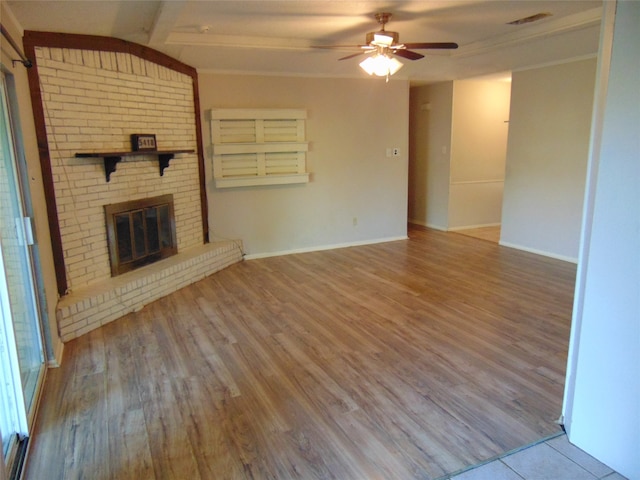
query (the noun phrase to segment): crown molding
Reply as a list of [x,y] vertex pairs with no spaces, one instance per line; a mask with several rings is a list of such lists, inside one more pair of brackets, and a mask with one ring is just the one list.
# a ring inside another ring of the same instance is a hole
[[261,49],[271,49],[304,50],[312,48],[311,40],[280,37],[269,37],[234,35],[227,35],[204,33],[187,33],[171,32],[167,38],[165,44],[170,45],[195,46],[220,47],[235,47]]
[[451,52],[451,56],[455,58],[462,58],[484,54],[489,52],[497,48],[502,48],[512,46],[529,42],[546,37],[558,35],[594,26],[600,24],[602,17],[602,8],[595,8],[557,19],[550,19],[539,24],[531,24],[523,26],[514,26],[515,31],[487,39],[461,46],[458,50]]

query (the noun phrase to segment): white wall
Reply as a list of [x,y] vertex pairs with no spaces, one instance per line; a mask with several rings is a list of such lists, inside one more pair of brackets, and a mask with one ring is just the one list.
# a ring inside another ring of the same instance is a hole
[[594,58],[513,73],[510,118],[503,206],[501,244],[573,261],[577,259],[592,110],[596,62]]
[[[409,91],[407,81],[390,80],[389,84],[378,78],[345,79],[223,75],[200,73],[199,78],[204,144],[210,144],[209,123],[205,116],[210,108],[305,108],[308,112],[306,139],[311,143],[306,162],[312,179],[309,184],[215,189],[212,180],[211,154],[207,152],[207,189],[210,231],[213,238],[237,238],[242,240],[248,255],[258,256],[379,241],[406,237],[407,198]],[[399,147],[401,156],[390,158],[386,157],[387,147]]]
[[500,224],[508,126],[510,87],[509,82],[482,80],[464,80],[411,88],[410,129],[409,218],[410,222],[443,230]]
[[449,204],[450,160],[453,93],[453,82],[449,81],[426,86],[411,88],[410,122],[409,197],[409,222],[438,229],[446,230],[448,226]]
[[453,91],[453,108],[451,154],[451,165],[448,228],[453,229],[498,224],[501,220],[501,214],[508,128],[510,93],[510,83],[505,81],[483,80],[455,80]]
[[598,94],[594,119],[594,130],[577,282],[564,409],[566,425],[570,441],[632,480],[640,479],[640,189],[640,91],[637,86],[640,75],[640,28],[640,2],[619,1],[615,18],[615,33],[612,29],[614,2],[605,5],[604,32],[602,36]]

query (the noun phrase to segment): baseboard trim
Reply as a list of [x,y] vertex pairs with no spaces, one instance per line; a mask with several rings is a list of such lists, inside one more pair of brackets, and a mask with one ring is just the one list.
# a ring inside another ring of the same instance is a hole
[[57,345],[53,354],[53,359],[49,360],[48,364],[47,364],[49,368],[57,368],[62,364],[64,351],[64,342],[58,339]]
[[506,247],[524,251],[535,254],[552,258],[576,264],[578,263],[578,259],[574,257],[570,257],[549,252],[537,249],[535,249],[512,243],[508,242],[500,241],[498,245]]
[[318,246],[272,252],[267,252],[252,254],[246,254],[245,260],[251,260],[271,257],[288,255],[293,254],[306,253],[344,248],[376,244],[402,240],[407,240],[408,236],[400,236],[396,237],[388,237],[377,239],[343,243]]
[[447,231],[447,228],[443,226],[429,223],[426,223],[418,220],[410,219],[409,218],[408,223],[420,226],[437,230],[442,231]]
[[489,223],[487,224],[482,224],[468,225],[455,227],[451,227],[447,230],[456,232],[455,231],[471,229],[479,228],[492,227],[501,226],[501,223]]

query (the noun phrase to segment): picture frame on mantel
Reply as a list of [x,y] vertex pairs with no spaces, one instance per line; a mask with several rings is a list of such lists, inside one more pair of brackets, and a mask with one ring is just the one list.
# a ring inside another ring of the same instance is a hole
[[156,137],[155,134],[132,134],[131,137],[132,151],[157,151]]

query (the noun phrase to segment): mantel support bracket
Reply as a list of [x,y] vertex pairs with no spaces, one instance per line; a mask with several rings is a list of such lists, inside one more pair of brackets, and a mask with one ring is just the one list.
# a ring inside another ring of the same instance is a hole
[[121,162],[122,156],[104,156],[104,166],[106,178],[106,182],[109,182],[111,173],[115,172],[117,163]]
[[160,176],[163,176],[164,171],[168,166],[169,168],[169,162],[174,158],[174,154],[172,153],[163,153],[158,155],[159,165]]
[[159,151],[153,150],[153,151],[107,152],[102,153],[98,152],[93,153],[85,152],[75,154],[75,158],[102,158],[104,163],[106,182],[109,182],[111,174],[116,171],[116,165],[121,161],[123,157],[131,157],[154,156],[158,159],[160,176],[163,176],[164,170],[168,167],[170,162],[176,154],[187,153],[194,153],[193,149],[186,149],[184,150]]

